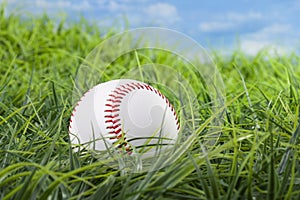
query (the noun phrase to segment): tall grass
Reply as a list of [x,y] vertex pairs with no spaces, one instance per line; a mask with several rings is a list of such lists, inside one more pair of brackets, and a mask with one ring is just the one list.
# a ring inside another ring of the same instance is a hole
[[[4,7],[0,11],[0,153],[0,199],[7,199],[163,199],[300,199],[299,149],[299,99],[300,57],[295,54],[280,56],[269,55],[267,51],[263,51],[250,58],[240,51],[236,51],[229,57],[223,57],[215,53],[213,57],[223,77],[226,87],[227,99],[225,120],[220,140],[210,152],[201,147],[202,135],[194,139],[193,145],[168,167],[155,171],[123,175],[120,171],[105,164],[106,160],[100,161],[87,152],[72,152],[68,138],[68,123],[72,108],[71,97],[76,70],[85,57],[103,38],[99,37],[101,30],[83,20],[75,24],[56,23],[46,16],[28,19],[12,14],[5,16]],[[203,112],[200,127],[204,130],[209,127],[210,112]],[[161,53],[156,57],[164,62],[169,61],[167,56]],[[205,91],[200,85],[194,84],[195,91]],[[208,99],[200,95],[201,103],[208,104]],[[115,74],[113,70],[106,78],[113,79]],[[140,54],[138,62],[142,63],[143,54]],[[124,60],[119,60],[120,66],[124,66]]]

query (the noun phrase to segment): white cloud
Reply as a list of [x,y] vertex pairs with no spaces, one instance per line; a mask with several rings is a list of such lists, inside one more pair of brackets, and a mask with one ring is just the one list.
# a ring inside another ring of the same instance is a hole
[[263,49],[267,49],[271,54],[285,54],[290,51],[292,50],[288,48],[287,47],[286,43],[290,43],[291,42],[291,38],[288,39],[288,41],[283,41],[282,38],[288,38],[290,32],[292,28],[291,25],[287,24],[280,24],[276,23],[263,28],[260,30],[253,33],[245,34],[241,36],[241,49],[246,53],[250,55],[256,55],[259,51]]
[[241,50],[245,53],[249,55],[255,55],[261,50],[267,46],[271,45],[270,44],[269,42],[263,41],[265,42],[253,40],[249,40],[245,39],[247,40],[242,40],[240,46],[241,44]]
[[143,11],[148,15],[148,17],[151,19],[163,25],[177,22],[181,19],[180,18],[177,12],[177,8],[174,6],[170,4],[164,3],[158,3],[150,5]]
[[36,0],[35,3],[36,6],[43,8],[63,8],[71,6],[71,2],[69,1],[59,1],[51,2],[44,0]]
[[119,0],[120,2],[125,3],[141,3],[149,1],[150,0]]
[[82,2],[78,4],[74,4],[72,5],[73,9],[78,10],[86,10],[91,9],[93,8],[91,4],[90,4],[88,0],[83,0],[85,1],[80,1]]
[[201,31],[206,32],[212,32],[221,31],[225,31],[234,27],[235,27],[235,24],[233,23],[229,23],[231,22],[225,23],[216,21],[214,22],[204,22],[199,24],[199,27]]
[[155,25],[155,26],[159,25],[166,26],[174,24],[180,20],[176,7],[170,4],[166,3],[159,3],[151,4],[145,3],[141,4],[134,2],[137,0],[119,0],[118,2],[116,1],[110,1],[106,4],[106,8],[112,13],[118,14],[122,13],[126,16],[132,26],[149,25]]
[[168,17],[177,17],[177,11],[175,6],[165,3],[157,3],[149,6],[146,11],[149,15],[159,15],[159,16],[167,18]]
[[250,12],[242,14],[243,13],[236,13],[230,12],[226,15],[226,19],[231,21],[240,22],[244,22],[254,20],[258,20],[262,18],[262,14],[260,13],[254,12]]
[[245,14],[230,12],[226,14],[221,16],[217,16],[215,20],[203,22],[202,21],[199,25],[199,30],[205,32],[215,32],[231,30],[236,28],[246,23],[248,23],[252,21],[261,19],[262,18],[262,14],[255,12],[243,13]]
[[118,16],[122,18],[126,17],[129,21],[130,25],[134,27],[142,25],[146,26],[152,25],[156,26],[160,25],[165,26],[172,25],[180,20],[179,14],[178,16],[177,8],[173,5],[167,3],[163,3],[159,2],[157,3],[152,3],[148,0],[105,0],[97,2],[97,7],[110,12],[111,15],[114,15],[114,19],[110,19],[115,21],[115,16]]
[[287,48],[285,46],[277,44],[274,44],[270,41],[265,41],[247,40],[243,40],[241,43],[241,50],[245,53],[249,55],[253,56],[257,55],[258,52],[262,50],[267,50],[267,52],[271,55],[284,55],[291,51]]
[[36,0],[35,2],[35,6],[39,7],[37,8],[50,9],[67,9],[76,11],[87,10],[92,8],[88,0],[80,1],[80,3],[76,2],[66,1],[54,1],[40,0]]
[[[107,24],[116,25],[116,23],[123,22],[127,19],[131,27],[144,26],[172,26],[180,20],[176,6],[169,3],[158,2],[154,3],[149,0],[83,0],[79,1],[71,0],[24,0],[25,8],[33,13],[40,13],[45,12],[51,16],[52,16],[59,12],[65,12],[73,16],[77,12],[92,13],[101,23],[99,24]],[[17,0],[12,0],[7,3],[16,6],[14,3]],[[96,14],[97,11],[100,14]]]
[[134,5],[125,3],[123,2],[109,1],[104,7],[111,12],[127,12],[133,9],[134,7]]
[[289,24],[281,24],[275,23],[265,27],[258,31],[253,33],[247,34],[244,36],[249,37],[258,40],[260,40],[265,39],[263,40],[270,39],[278,37],[277,36],[289,34],[292,28],[293,27]]

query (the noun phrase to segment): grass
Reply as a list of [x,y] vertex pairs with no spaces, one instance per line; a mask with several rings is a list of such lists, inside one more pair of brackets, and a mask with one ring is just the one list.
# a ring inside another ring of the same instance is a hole
[[[69,118],[73,107],[71,94],[77,69],[89,52],[107,36],[99,37],[102,30],[88,23],[83,19],[77,24],[65,24],[63,20],[57,24],[46,16],[29,19],[23,19],[16,15],[5,16],[3,7],[0,11],[0,164],[0,199],[211,199],[300,199],[299,152],[299,98],[300,58],[297,54],[285,55],[269,55],[267,51],[262,51],[250,58],[240,51],[236,51],[229,57],[223,57],[216,53],[212,54],[226,86],[226,112],[221,136],[218,142],[212,150],[206,151],[201,147],[203,134],[209,127],[208,121],[212,114],[208,106],[210,99],[206,96],[204,85],[195,83],[193,87],[201,104],[199,122],[198,137],[194,138],[190,147],[186,150],[170,165],[157,171],[125,174],[105,164],[108,160],[100,161],[87,152],[78,153],[71,151],[68,133]],[[148,52],[140,52],[138,58],[134,52],[115,61],[114,66],[105,76],[107,80],[117,78],[128,70],[123,66],[133,66],[150,58]],[[172,58],[162,52],[158,52],[154,62],[172,64]]]

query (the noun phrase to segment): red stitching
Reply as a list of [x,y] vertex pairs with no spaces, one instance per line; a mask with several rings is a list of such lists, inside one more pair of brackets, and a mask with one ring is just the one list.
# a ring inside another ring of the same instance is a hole
[[116,130],[115,129],[115,133],[117,133],[117,134],[121,132],[121,128],[120,128]]
[[[127,94],[123,93],[122,92],[120,89],[115,89],[117,90],[112,91],[118,95],[125,96]],[[121,92],[120,93],[120,91],[121,91]]]
[[148,90],[153,91],[151,86],[150,85],[144,84],[145,88]]
[[129,83],[125,84],[134,90],[135,89],[137,89]]
[[137,84],[140,88],[144,89],[144,87],[141,83],[137,83]]
[[124,87],[123,89],[119,88],[117,88],[117,90],[123,92],[124,93],[128,93],[130,92],[126,90],[126,87],[124,91]]
[[121,103],[122,101],[121,100],[107,99],[107,101],[111,101],[113,103]]
[[109,105],[108,103],[108,107],[109,106],[112,108],[116,108],[120,106],[120,104],[113,105]]
[[[108,133],[114,136],[110,137],[110,139],[114,139],[119,138],[117,139],[121,138],[122,135],[121,130],[122,132],[121,128],[116,127],[119,129],[111,131]],[[107,127],[105,128],[109,129],[111,128]]]
[[[113,129],[115,130],[108,132],[113,136],[109,138],[112,139],[119,139],[123,136],[122,135],[121,123],[117,123],[121,120],[118,113],[115,113],[120,111],[119,107],[122,102],[123,97],[127,94],[133,90],[140,89],[144,89],[148,90],[153,91],[157,94],[163,99],[164,99],[167,104],[171,109],[172,112],[175,117],[176,124],[177,126],[177,130],[181,129],[180,128],[178,117],[174,108],[170,103],[168,99],[158,90],[147,84],[143,83],[144,84],[140,83],[130,82],[132,83],[127,83],[116,88],[113,92],[107,96],[112,97],[105,100],[112,103],[108,103],[104,105],[109,108],[111,108],[103,111],[108,114],[104,116],[106,119],[105,123],[107,124],[109,123],[113,125],[109,125],[105,128],[109,129]],[[83,95],[79,101],[78,101],[73,110],[71,115],[69,127],[69,132],[71,132],[72,126],[72,122],[73,124],[75,113],[77,112],[76,108],[81,105],[80,104],[83,100],[83,99],[91,90],[91,89],[84,93]],[[127,141],[125,136],[124,141],[117,146],[124,147],[126,151],[130,154],[132,149],[126,141]]]
[[[112,131],[107,133],[111,135],[110,139],[112,140],[119,139],[122,137],[121,120],[118,113],[114,115],[112,114],[120,111],[119,107],[122,100],[125,95],[134,90],[141,89],[145,89],[154,92],[160,96],[166,103],[171,110],[175,118],[177,129],[178,130],[180,129],[180,125],[179,122],[178,117],[174,108],[166,97],[158,90],[149,85],[144,83],[139,83],[131,82],[119,86],[113,90],[110,95],[108,96],[113,98],[107,98],[107,102],[112,102],[104,105],[108,108],[103,112],[109,113],[111,114],[105,115],[106,120],[105,123],[107,124],[106,128]],[[117,145],[118,148],[124,147],[126,151],[131,151],[132,149],[127,142],[126,137],[124,137],[124,141]],[[129,152],[127,153],[131,153],[133,152]]]
[[166,97],[165,101],[170,108],[171,106],[171,105],[168,99]]
[[110,129],[115,129],[121,126],[121,124],[117,124],[117,125],[108,126],[105,128]]
[[113,119],[119,116],[119,114],[114,114],[116,115],[106,115],[103,117],[108,118],[112,118]]
[[109,94],[110,97],[112,97],[116,99],[123,99],[123,97],[114,95],[113,94]]
[[114,124],[120,121],[120,119],[112,120],[113,119],[109,120],[106,120],[105,123],[113,123]]
[[159,96],[161,97],[163,95],[158,91],[157,91]]
[[128,93],[132,91],[132,89],[128,88],[126,88],[123,84],[121,87],[126,90],[127,90]]
[[142,88],[136,83],[132,83],[134,82],[130,83],[133,85],[138,89]]

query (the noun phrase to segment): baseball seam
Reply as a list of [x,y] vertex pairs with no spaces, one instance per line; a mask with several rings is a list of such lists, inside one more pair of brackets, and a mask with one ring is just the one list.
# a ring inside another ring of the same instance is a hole
[[143,83],[130,82],[130,83],[123,84],[117,87],[108,95],[109,97],[106,101],[105,107],[106,107],[104,111],[106,113],[105,118],[106,129],[109,130],[108,135],[113,144],[121,138],[123,137],[123,141],[119,144],[116,146],[119,148],[125,147],[126,152],[127,151],[131,151],[132,150],[128,143],[126,139],[126,136],[123,136],[121,120],[119,113],[120,111],[120,106],[124,97],[131,92],[135,90],[139,90],[142,89],[146,90],[151,91],[160,96],[165,102],[171,110],[175,118],[177,129],[178,131],[180,128],[180,126],[178,118],[176,112],[174,108],[167,98],[158,90],[151,86],[147,84]]
[[91,90],[91,89],[89,90],[85,93],[83,95],[80,99],[75,106],[73,110],[70,118],[69,131],[71,134],[72,125],[76,111],[77,107],[79,107],[81,102],[82,102],[85,97]]

